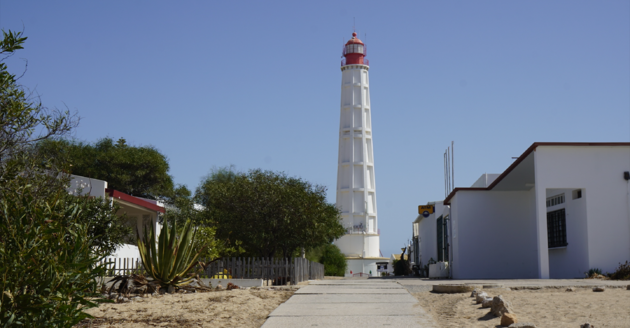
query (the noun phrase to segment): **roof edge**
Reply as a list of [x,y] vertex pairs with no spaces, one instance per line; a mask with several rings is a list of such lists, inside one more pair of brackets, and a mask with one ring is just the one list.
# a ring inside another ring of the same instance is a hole
[[481,190],[491,190],[503,179],[530,154],[540,146],[630,146],[630,142],[535,142],[522,154],[501,174],[486,188],[482,188],[462,187],[453,189],[444,201],[444,205],[450,205],[451,200],[457,191],[464,190],[478,191]]
[[158,212],[165,213],[165,208],[136,197],[132,196],[116,190],[110,188],[104,189],[108,195],[113,198],[119,199],[145,208]]

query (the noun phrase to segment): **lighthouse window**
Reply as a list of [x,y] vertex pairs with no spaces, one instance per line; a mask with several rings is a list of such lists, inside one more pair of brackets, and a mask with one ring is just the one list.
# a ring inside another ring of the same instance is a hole
[[346,53],[363,53],[363,45],[357,44],[350,44],[346,46]]

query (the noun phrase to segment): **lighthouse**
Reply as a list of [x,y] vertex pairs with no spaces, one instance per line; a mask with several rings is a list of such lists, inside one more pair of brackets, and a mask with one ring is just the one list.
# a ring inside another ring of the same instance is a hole
[[348,265],[346,276],[368,275],[377,276],[377,262],[382,262],[388,259],[380,257],[380,238],[378,226],[372,125],[369,86],[369,62],[366,58],[366,46],[353,32],[351,39],[344,45],[341,66],[342,75],[340,113],[339,143],[336,203],[341,212],[342,223],[346,229],[346,234],[334,242],[346,257]]

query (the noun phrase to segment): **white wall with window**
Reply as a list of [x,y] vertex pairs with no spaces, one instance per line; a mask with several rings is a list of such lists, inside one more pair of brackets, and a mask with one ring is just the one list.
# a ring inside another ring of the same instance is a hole
[[[546,204],[547,212],[547,227],[549,255],[549,271],[550,278],[558,279],[561,278],[581,278],[589,270],[588,239],[588,230],[586,212],[586,205],[585,198],[572,198],[573,189],[547,189],[547,200]],[[581,189],[577,189],[580,193],[581,197]]]
[[418,215],[416,219],[413,223],[413,231],[411,261],[415,265],[423,267],[432,259],[434,261],[438,261],[438,234],[437,219],[443,216],[444,206],[442,201],[435,202],[430,202],[426,205],[434,205],[434,213],[429,214],[426,218],[422,215]]
[[613,272],[622,263],[630,259],[630,172],[630,152],[630,143],[534,143],[502,174],[486,187],[456,188],[444,201],[451,206],[453,256],[451,265],[454,279],[488,278],[580,278],[591,268],[598,268],[605,272]]
[[[595,143],[586,145],[579,144],[567,145],[548,145],[536,148],[536,186],[540,203],[550,190],[564,189],[567,218],[567,250],[550,251],[548,260],[541,258],[541,271],[551,277],[575,277],[580,271],[584,272],[591,268],[598,268],[605,272],[613,272],[622,263],[630,259],[630,217],[629,180],[624,180],[624,172],[630,171],[630,144],[624,143],[613,144],[609,143],[599,144]],[[564,256],[567,268],[559,272],[561,263],[553,264]],[[547,207],[539,206],[539,217],[546,217]],[[545,228],[540,234],[548,234]]]

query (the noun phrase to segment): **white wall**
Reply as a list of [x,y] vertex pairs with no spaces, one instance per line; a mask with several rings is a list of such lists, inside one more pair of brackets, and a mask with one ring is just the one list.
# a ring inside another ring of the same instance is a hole
[[371,122],[371,112],[369,92],[369,67],[365,65],[349,65],[341,67],[342,73],[340,115],[338,167],[336,204],[341,211],[342,223],[346,229],[357,228],[347,233],[364,235],[363,231],[372,234],[368,239],[357,242],[355,237],[349,238],[342,237],[337,244],[341,252],[349,256],[363,255],[364,251],[366,257],[378,257],[380,252],[378,246],[378,228],[374,157]]
[[485,188],[489,186],[494,180],[500,176],[500,174],[491,174],[485,173],[481,175],[481,177],[470,187],[475,188]]
[[[362,273],[368,274],[372,271],[372,276],[378,276],[377,267],[376,262],[381,260],[359,259],[350,259],[346,261],[348,265],[346,272],[346,276],[350,276],[350,270],[354,274],[364,272]],[[388,264],[388,269],[390,267]]]
[[537,278],[537,252],[536,241],[533,237],[536,233],[534,205],[534,189],[527,191],[478,191],[462,190],[456,193],[451,202],[451,207],[453,260],[451,265],[454,279]]
[[426,218],[422,218],[419,224],[420,253],[421,265],[425,266],[432,257],[436,262],[438,258],[437,253],[437,227],[436,223],[439,216],[441,216],[444,209],[443,202],[435,202],[435,212]]
[[565,209],[566,217],[567,239],[568,245],[562,248],[548,249],[550,279],[560,279],[583,278],[585,272],[589,271],[587,220],[586,213],[585,198],[572,199],[572,195],[573,189],[547,189],[547,198],[558,195],[564,194],[565,202],[551,207],[547,207],[547,212],[563,209]]
[[114,253],[110,256],[108,257],[121,258],[140,258],[140,254],[137,245],[123,244],[116,249]]
[[373,234],[345,234],[333,243],[342,250],[342,253],[348,257],[380,257],[380,248],[379,235]]
[[95,197],[102,197],[104,200],[106,195],[105,190],[107,187],[107,182],[105,181],[91,178],[75,175],[71,175],[70,185],[67,190],[70,194],[75,195],[88,195]]
[[[539,146],[536,150],[536,188],[541,190],[556,189],[583,189],[583,206],[586,212],[587,230],[587,240],[569,240],[569,246],[578,246],[581,242],[583,247],[588,247],[588,268],[601,268],[605,272],[612,272],[622,263],[630,259],[630,235],[629,186],[627,181],[623,179],[623,171],[630,171],[630,146]],[[540,206],[538,215],[546,215],[545,206]],[[538,197],[540,202],[546,194]]]

